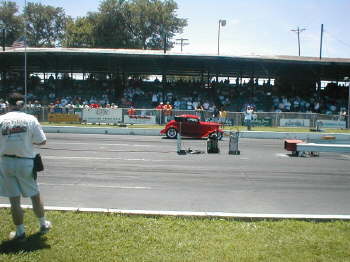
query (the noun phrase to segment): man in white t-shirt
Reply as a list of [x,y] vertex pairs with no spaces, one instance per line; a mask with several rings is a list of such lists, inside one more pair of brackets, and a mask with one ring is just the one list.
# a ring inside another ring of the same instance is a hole
[[45,234],[51,227],[51,223],[46,220],[38,186],[33,174],[33,159],[36,154],[34,150],[34,145],[44,145],[46,142],[46,137],[37,119],[33,116],[20,111],[24,105],[24,99],[22,95],[18,93],[12,93],[8,99],[9,105],[9,113],[0,116],[0,181],[0,195],[10,199],[12,218],[17,230],[9,235],[11,240],[25,240],[25,231],[23,221],[24,214],[21,208],[21,195],[24,197],[30,197],[32,201],[34,214],[38,217],[40,226],[40,233]]
[[251,127],[252,123],[251,123],[253,119],[253,112],[254,112],[252,107],[251,106],[247,106],[247,108],[245,112],[244,113],[244,121],[247,127],[248,131],[252,130],[251,129]]

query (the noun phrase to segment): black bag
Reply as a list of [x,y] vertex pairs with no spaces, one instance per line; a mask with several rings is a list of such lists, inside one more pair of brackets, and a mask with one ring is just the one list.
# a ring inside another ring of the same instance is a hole
[[34,159],[34,164],[33,168],[35,172],[39,172],[44,170],[44,167],[41,156],[40,154],[36,154],[35,158]]

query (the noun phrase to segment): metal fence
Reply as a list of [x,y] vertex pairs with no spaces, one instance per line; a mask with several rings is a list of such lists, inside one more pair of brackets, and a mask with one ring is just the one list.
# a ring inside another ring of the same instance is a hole
[[[156,124],[163,125],[174,118],[174,116],[184,114],[189,114],[198,116],[203,121],[215,121],[227,126],[240,126],[244,125],[244,112],[224,112],[216,115],[212,112],[208,111],[180,110],[174,110],[168,111],[152,109],[139,109],[121,108],[113,109],[107,108],[91,109],[57,108],[39,107],[37,108],[28,108],[27,112],[37,117],[40,122],[72,122],[85,123],[100,124],[104,123],[117,125],[118,124]],[[346,119],[340,115],[326,115],[314,113],[280,112],[257,112],[253,114],[252,126],[261,126],[279,127],[281,126],[290,127],[319,128],[317,127],[343,128],[347,128]],[[93,113],[93,117],[88,118]]]

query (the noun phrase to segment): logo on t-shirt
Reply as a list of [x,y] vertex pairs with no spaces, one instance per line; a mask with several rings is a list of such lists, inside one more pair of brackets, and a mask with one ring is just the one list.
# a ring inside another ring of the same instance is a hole
[[27,127],[26,122],[20,121],[16,120],[18,121],[7,121],[0,124],[1,134],[4,136],[15,134],[24,133],[28,132],[27,131]]

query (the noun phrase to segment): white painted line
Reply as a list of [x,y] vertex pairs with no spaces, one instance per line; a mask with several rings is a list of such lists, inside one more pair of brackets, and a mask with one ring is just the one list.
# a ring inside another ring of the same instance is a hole
[[[131,161],[135,161],[154,162],[167,162],[171,161],[174,162],[179,161],[183,161],[181,160],[172,160],[166,159],[162,160],[158,159],[152,159],[134,158],[135,159],[127,158],[123,158],[105,157],[85,157],[67,156],[43,156],[43,159],[71,159],[88,160],[114,160]],[[175,151],[174,152],[175,154]]]
[[308,143],[299,143],[295,146],[297,147],[297,151],[303,151],[312,152],[310,151],[319,152],[326,152],[345,153],[350,153],[350,145],[346,144],[326,144]]
[[[89,208],[69,207],[65,207],[45,206],[45,210],[58,211],[70,211],[83,212],[106,213],[115,213],[129,215],[140,215],[163,216],[173,216],[196,217],[208,217],[225,218],[248,219],[260,219],[290,219],[313,220],[350,220],[350,215],[331,215],[309,214],[269,214],[247,213],[237,213],[215,212],[205,212],[183,211],[167,211],[145,210],[123,210],[119,209],[97,208]],[[0,208],[10,208],[10,204],[0,204]],[[22,205],[22,208],[30,209],[33,207],[30,205]]]
[[289,156],[287,154],[283,153],[277,153],[276,156],[282,158],[289,158]]
[[108,188],[125,189],[146,189],[148,190],[152,188],[150,187],[130,186],[112,186],[104,185],[86,184],[77,183],[73,184],[67,184],[49,183],[38,183],[39,185],[50,186],[80,186],[85,187],[102,188]]
[[[108,146],[120,146],[137,147],[158,147],[158,145],[151,145],[133,144],[116,144],[92,142],[87,143],[81,142],[62,142],[50,142],[46,144],[47,146],[50,145],[54,144],[63,145],[91,145]],[[43,147],[44,149],[46,148],[44,147]]]

